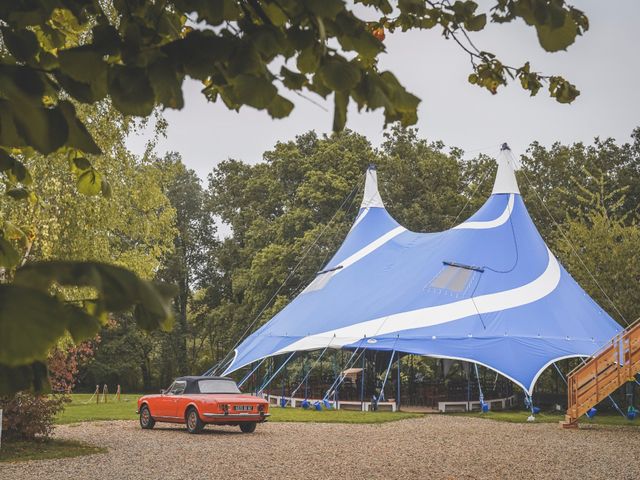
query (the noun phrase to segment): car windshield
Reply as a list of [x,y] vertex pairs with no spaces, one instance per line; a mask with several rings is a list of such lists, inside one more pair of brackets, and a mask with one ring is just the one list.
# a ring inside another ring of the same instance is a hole
[[241,393],[234,381],[230,380],[208,379],[203,380],[199,380],[198,384],[200,393]]

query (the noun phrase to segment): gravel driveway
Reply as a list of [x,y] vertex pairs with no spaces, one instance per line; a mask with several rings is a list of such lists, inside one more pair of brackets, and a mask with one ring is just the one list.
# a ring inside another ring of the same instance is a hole
[[290,423],[272,423],[259,426],[254,435],[239,434],[239,429],[229,427],[207,428],[202,435],[188,435],[183,428],[170,426],[143,432],[134,421],[97,422],[57,427],[56,434],[59,438],[73,439],[108,447],[109,453],[69,459],[36,461],[0,465],[0,479],[147,479],[228,479],[243,478],[276,480],[285,479],[411,479],[415,478],[448,479],[510,478],[533,479],[639,479],[640,475],[640,431],[632,428],[596,427],[567,432],[552,424],[512,424],[470,418],[428,414],[423,418],[373,425]]

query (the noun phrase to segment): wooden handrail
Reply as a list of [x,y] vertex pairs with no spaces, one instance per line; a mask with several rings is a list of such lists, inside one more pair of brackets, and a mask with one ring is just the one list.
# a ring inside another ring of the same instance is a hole
[[578,419],[590,409],[640,372],[640,319],[638,319],[626,329],[615,336],[596,353],[570,372],[567,379],[568,387],[568,405],[565,426],[576,426]]

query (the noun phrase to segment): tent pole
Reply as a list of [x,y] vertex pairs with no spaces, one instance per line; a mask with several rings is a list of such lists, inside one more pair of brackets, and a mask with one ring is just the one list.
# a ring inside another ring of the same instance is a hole
[[262,393],[267,386],[270,386],[271,382],[277,375],[287,364],[295,354],[297,352],[292,352],[283,363],[273,374],[267,381],[266,383],[262,385],[258,392],[258,394]]
[[303,366],[303,375],[305,388],[304,389],[304,393],[305,399],[308,399],[308,376],[306,370],[307,365],[306,361],[307,359],[305,356]]
[[385,400],[384,390],[389,374],[395,355],[395,346],[391,354],[389,362],[382,385],[380,389],[380,392],[378,396],[378,400]]
[[468,368],[466,373],[467,375],[467,411],[469,411],[471,410],[470,405],[470,368]]
[[397,352],[397,375],[396,382],[397,386],[396,405],[396,410],[399,411],[400,407],[401,385],[401,363],[400,352]]
[[360,396],[361,408],[361,410],[364,411],[364,389],[365,381],[366,353],[366,349],[363,353],[362,359],[361,374]]
[[282,404],[282,399],[285,398],[286,394],[286,386],[285,388],[286,382],[286,374],[287,376],[286,362],[285,365],[283,369],[282,381],[282,385],[281,402]]
[[262,364],[266,359],[268,357],[266,357],[260,361],[242,380],[238,383],[238,387],[241,387],[256,371]]

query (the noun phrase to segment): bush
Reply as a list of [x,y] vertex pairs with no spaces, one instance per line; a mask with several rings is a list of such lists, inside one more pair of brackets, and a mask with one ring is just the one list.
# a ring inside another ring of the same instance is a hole
[[2,435],[8,439],[32,439],[37,436],[48,437],[53,429],[55,416],[64,409],[64,404],[69,401],[67,396],[59,395],[35,395],[25,392],[21,392],[9,397],[0,397],[0,406],[3,410]]
[[100,337],[96,336],[93,340],[81,342],[80,344],[76,345],[69,343],[65,345],[58,345],[49,355],[47,363],[49,373],[49,377],[52,391],[59,393],[70,393],[75,386],[78,380],[79,367],[88,363],[93,357],[96,344],[100,342]]

